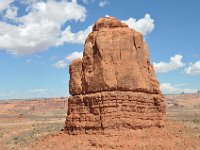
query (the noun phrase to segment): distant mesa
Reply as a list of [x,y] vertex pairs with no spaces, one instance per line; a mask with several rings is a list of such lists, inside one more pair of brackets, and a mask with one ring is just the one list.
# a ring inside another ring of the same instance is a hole
[[145,128],[153,126],[160,127],[164,126],[165,118],[165,109],[164,98],[159,88],[159,83],[156,79],[153,66],[151,65],[147,46],[143,39],[142,34],[130,28],[125,24],[113,17],[105,17],[98,20],[93,27],[93,31],[88,36],[85,43],[84,50],[83,59],[77,59],[72,62],[70,66],[70,80],[69,87],[71,96],[68,101],[68,114],[66,120],[65,131],[70,134],[104,134],[127,130]]

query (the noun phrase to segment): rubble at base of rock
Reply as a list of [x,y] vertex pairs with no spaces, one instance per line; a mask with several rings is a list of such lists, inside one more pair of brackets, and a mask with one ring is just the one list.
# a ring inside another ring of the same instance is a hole
[[165,111],[164,98],[159,88],[159,83],[156,79],[153,67],[150,62],[147,46],[143,40],[143,36],[138,32],[127,27],[127,25],[112,17],[106,17],[98,20],[94,25],[92,33],[89,34],[86,40],[85,45],[83,59],[78,59],[72,62],[70,66],[70,94],[73,95],[69,98],[68,105],[68,113],[66,121],[65,131],[70,134],[101,134],[112,133],[125,130],[144,128],[152,126],[160,127],[164,126],[165,116]]

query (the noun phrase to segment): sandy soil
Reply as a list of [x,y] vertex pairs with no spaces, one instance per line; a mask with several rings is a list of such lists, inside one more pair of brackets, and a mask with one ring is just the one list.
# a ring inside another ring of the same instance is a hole
[[[108,150],[112,149],[125,150],[141,150],[139,149],[148,150],[200,150],[199,146],[200,140],[200,95],[190,95],[183,94],[185,95],[173,95],[167,96],[166,102],[167,108],[167,117],[166,126],[163,128],[156,128],[154,127],[145,129],[133,130],[126,132],[117,133],[112,133],[112,135],[77,135],[75,136],[66,134],[60,130],[64,127],[67,106],[65,104],[66,99],[59,99],[53,101],[49,100],[47,101],[43,100],[37,101],[12,101],[0,103],[0,150],[73,150]],[[19,118],[19,114],[23,114],[23,118]]]
[[156,128],[154,127],[146,129],[138,130],[134,130],[126,132],[115,134],[117,135],[81,135],[75,136],[71,135],[71,136],[61,132],[61,133],[53,135],[47,137],[33,145],[31,149],[38,149],[36,150],[45,149],[52,150],[56,149],[61,150],[100,150],[98,149],[107,150],[117,149],[120,150],[139,150],[143,149],[148,150],[167,150],[171,149],[174,150],[199,149],[200,138],[196,136],[194,132],[191,129],[187,128],[176,122],[167,121],[165,128]]

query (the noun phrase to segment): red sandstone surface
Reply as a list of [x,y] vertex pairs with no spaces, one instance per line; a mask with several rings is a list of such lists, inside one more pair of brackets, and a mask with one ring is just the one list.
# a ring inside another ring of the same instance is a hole
[[159,83],[156,79],[153,67],[150,62],[147,46],[143,39],[142,34],[130,28],[125,24],[113,17],[105,17],[98,20],[93,27],[93,31],[88,36],[85,43],[83,59],[78,59],[73,61],[70,66],[70,94],[73,95],[69,98],[68,105],[68,115],[66,121],[65,131],[70,134],[103,134],[112,133],[116,131],[143,128],[154,126],[160,127],[164,125],[165,115],[165,111],[164,98],[159,88]]

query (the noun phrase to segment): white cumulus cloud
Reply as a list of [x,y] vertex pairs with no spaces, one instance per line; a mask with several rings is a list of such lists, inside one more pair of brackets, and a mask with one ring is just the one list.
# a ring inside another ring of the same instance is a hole
[[150,33],[152,32],[155,27],[154,21],[151,17],[150,14],[145,14],[144,18],[142,18],[138,20],[137,20],[133,18],[130,18],[127,20],[122,21],[125,23],[131,28],[135,29],[137,31],[142,33],[143,35],[144,36],[145,36]]
[[83,52],[73,52],[73,53],[69,55],[62,60],[60,60],[53,65],[53,67],[58,68],[66,68],[68,66],[68,62],[70,62],[78,58],[82,58],[83,56]]
[[104,7],[109,4],[108,1],[104,0],[103,0],[99,2],[99,6],[101,7]]
[[10,3],[11,4],[15,1],[13,0],[0,0],[0,12],[1,12],[5,10],[10,7]]
[[20,3],[23,4],[27,4],[27,5],[37,2],[42,2],[44,0],[20,0]]
[[92,26],[94,25],[92,25],[88,26],[85,30],[81,30],[76,33],[73,33],[71,30],[71,26],[69,26],[63,31],[62,32],[60,37],[57,41],[56,45],[63,45],[65,43],[80,44],[84,44],[85,40],[90,32],[92,31]]
[[83,56],[83,52],[73,52],[72,54],[68,55],[65,59],[65,60],[72,61],[78,58],[82,58]]
[[186,74],[193,75],[200,75],[200,61],[197,61],[197,62],[190,64],[190,66],[185,69]]
[[[78,4],[76,0],[68,1],[63,0],[59,1],[53,0],[48,0],[46,1],[34,1],[31,5],[29,9],[28,13],[20,17],[16,17],[16,10],[14,6],[12,10],[8,9],[6,13],[3,17],[6,17],[10,19],[15,19],[18,23],[17,25],[15,24],[8,23],[4,21],[0,21],[0,49],[3,49],[13,54],[22,54],[20,55],[35,53],[33,52],[43,51],[47,50],[50,46],[59,46],[58,43],[63,44],[63,42],[72,42],[72,38],[70,41],[65,40],[61,40],[63,35],[62,28],[65,23],[72,20],[79,21],[84,21],[86,17],[86,8]],[[82,37],[81,36],[81,31],[76,34],[71,32],[68,27],[64,30],[68,30],[72,35],[76,35],[75,38],[77,37],[79,42]],[[2,10],[6,6],[1,6],[0,6]]]
[[[3,13],[0,13],[1,17],[6,19],[0,20],[0,50],[4,50],[12,54],[17,55],[23,55],[30,54],[38,52],[47,51],[51,47],[55,47],[70,43],[71,44],[84,44],[85,40],[87,36],[92,30],[92,24],[86,28],[76,32],[72,32],[72,27],[70,24],[65,28],[66,23],[70,23],[72,20],[81,22],[85,21],[87,14],[86,8],[82,5],[78,4],[76,0],[66,1],[68,0],[24,0],[20,1],[21,5],[24,5],[26,10],[22,16],[18,16],[19,8],[15,5],[14,0],[0,0],[0,11],[4,10]],[[125,22],[131,27],[141,32],[145,35],[149,33],[153,30],[154,26],[154,22],[151,18],[149,14],[146,14],[144,18],[137,20],[130,18]],[[86,0],[85,3],[93,1],[91,0]],[[109,1],[99,1],[105,3],[104,5]],[[62,64],[62,62],[59,63]]]
[[[65,43],[80,44],[84,44],[85,40],[87,36],[92,30],[93,25],[91,25],[87,27],[87,28],[76,33],[72,33],[71,28],[71,26],[68,26],[63,32],[62,30],[61,37],[58,39],[57,44],[57,45],[61,45]],[[154,23],[153,19],[151,19],[149,14],[146,14],[144,18],[140,19],[137,22],[135,18],[135,25],[131,20],[134,18],[130,18],[126,21],[122,21],[129,25],[129,27],[134,29],[142,33],[144,36],[148,34],[153,31],[154,27]],[[106,15],[107,17],[110,15]]]
[[11,20],[15,20],[17,15],[18,8],[14,6],[13,6],[11,7],[10,7],[7,9],[4,17]]
[[158,63],[153,62],[155,63],[153,63],[155,71],[158,73],[163,73],[175,70],[179,68],[181,68],[185,65],[182,61],[183,56],[179,54],[174,55],[176,56],[171,57],[169,62],[162,62],[162,61]]
[[198,90],[197,89],[183,88],[178,87],[175,85],[173,85],[169,83],[161,83],[160,86],[161,91],[165,94],[179,94],[184,92],[185,93],[197,93]]
[[61,69],[59,68],[66,68],[68,65],[66,61],[67,60],[61,60],[59,61],[54,64],[53,63],[53,67]]
[[82,0],[83,3],[86,4],[92,3],[96,0]]

